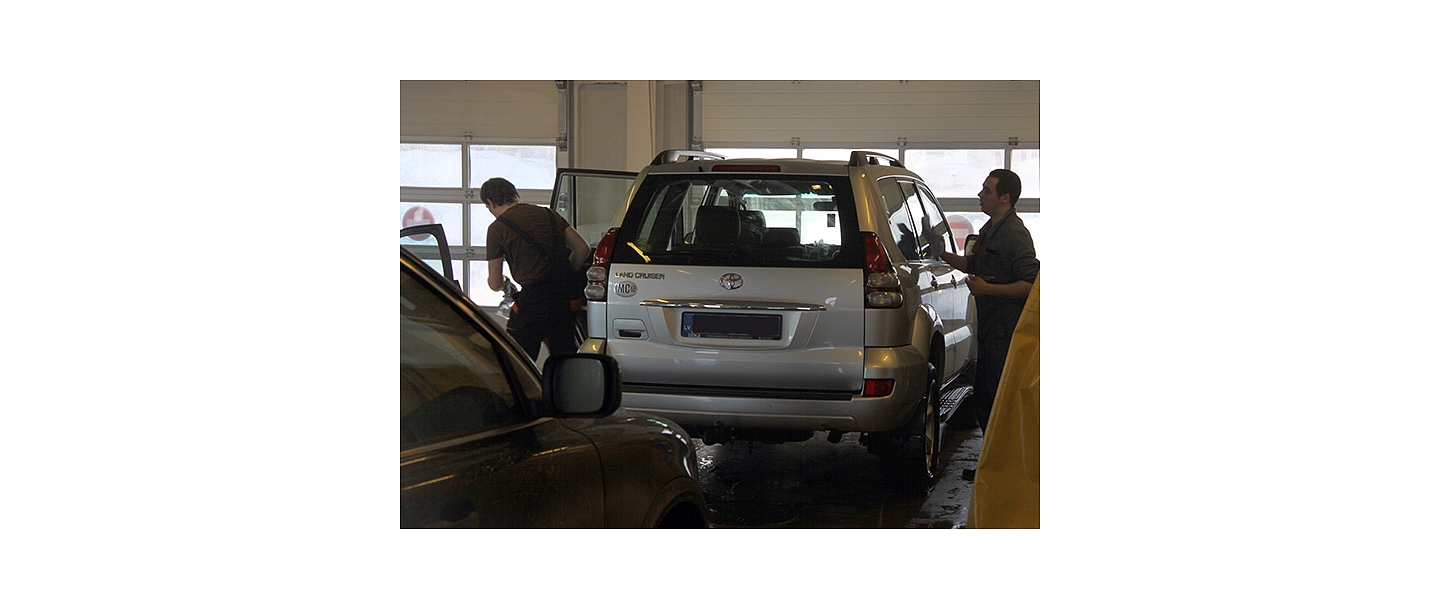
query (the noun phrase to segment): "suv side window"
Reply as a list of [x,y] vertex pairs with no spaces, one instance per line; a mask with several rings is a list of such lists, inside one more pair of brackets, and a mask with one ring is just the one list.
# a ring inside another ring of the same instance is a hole
[[471,432],[485,428],[522,421],[526,417],[516,401],[501,355],[490,340],[428,285],[402,268],[400,282],[400,421],[402,447],[413,443]]
[[940,252],[958,253],[956,249],[947,219],[932,195],[924,184],[914,183],[919,196],[919,200],[924,219],[922,223],[924,227],[921,233],[931,236],[932,246],[928,258],[940,260]]
[[887,178],[879,181],[877,185],[885,206],[890,228],[895,241],[899,246],[903,257],[907,260],[921,260],[921,242],[912,220],[906,195],[899,180]]

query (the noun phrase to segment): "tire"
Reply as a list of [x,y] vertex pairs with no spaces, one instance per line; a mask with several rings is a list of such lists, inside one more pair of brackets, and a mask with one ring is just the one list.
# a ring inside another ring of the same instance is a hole
[[931,363],[928,372],[928,388],[921,406],[922,432],[911,436],[894,451],[888,451],[880,454],[883,469],[889,482],[901,490],[922,494],[927,494],[936,482],[940,469],[941,449],[943,445],[940,417],[940,382],[938,369]]
[[935,482],[940,469],[941,449],[943,443],[940,418],[940,385],[939,372],[933,364],[929,368],[929,380],[923,412],[924,419],[921,440],[923,444],[922,466],[917,475],[923,482],[927,490]]

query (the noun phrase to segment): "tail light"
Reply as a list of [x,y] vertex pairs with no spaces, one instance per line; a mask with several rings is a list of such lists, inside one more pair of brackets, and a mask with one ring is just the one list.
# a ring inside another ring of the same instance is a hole
[[865,284],[866,308],[899,308],[903,302],[898,276],[877,236],[873,233],[865,232],[863,236],[867,274]]
[[607,282],[609,274],[610,260],[616,239],[617,229],[611,228],[599,241],[594,251],[591,266],[587,271],[586,278],[589,282],[584,290],[584,296],[590,301],[602,301],[606,299],[607,293]]

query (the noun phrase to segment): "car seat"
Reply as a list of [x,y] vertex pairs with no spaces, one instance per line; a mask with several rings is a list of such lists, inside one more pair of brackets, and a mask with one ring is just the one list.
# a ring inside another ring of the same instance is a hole
[[693,242],[698,245],[732,245],[736,243],[740,234],[740,212],[734,208],[717,206],[706,206],[696,209],[696,219]]

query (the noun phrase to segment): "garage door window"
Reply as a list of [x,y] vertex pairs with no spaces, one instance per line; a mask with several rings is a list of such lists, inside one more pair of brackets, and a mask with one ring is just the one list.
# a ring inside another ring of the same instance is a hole
[[[510,181],[519,189],[551,189],[555,180],[556,168],[556,150],[554,146],[526,146],[470,145],[469,150],[471,170],[469,184],[471,188],[477,188],[491,177],[502,177]],[[540,203],[532,200],[526,203]]]
[[1040,150],[1017,149],[1012,151],[1012,155],[1010,169],[1015,172],[1021,178],[1022,190],[1022,198],[1041,198],[1040,163]]
[[980,190],[986,177],[992,170],[1005,167],[1004,150],[906,150],[904,162],[906,167],[923,177],[936,196],[943,198],[974,198]]
[[420,144],[400,144],[400,185],[418,187],[444,187],[461,188],[462,152],[460,145]]
[[1037,252],[1043,249],[1040,225],[1039,200],[1041,196],[1040,179],[1040,150],[1013,148],[1008,149],[909,149],[904,152],[903,163],[922,177],[948,217],[957,241],[963,240],[965,235],[978,232],[989,219],[979,211],[977,194],[991,171],[998,168],[1008,168],[1020,176],[1022,184],[1021,200],[1016,207],[1035,241]]
[[797,158],[797,150],[793,148],[706,148],[707,151],[722,155],[729,159],[754,158],[768,159],[785,158]]
[[401,228],[427,224],[441,224],[444,228],[447,241],[454,242],[462,233],[463,222],[462,215],[462,204],[430,202],[403,202],[399,204],[400,224]]
[[[399,212],[400,228],[421,224],[436,223],[443,224],[454,264],[454,271],[466,293],[480,305],[494,305],[502,299],[502,294],[488,290],[485,279],[488,274],[484,248],[489,225],[494,219],[479,199],[479,187],[490,177],[503,177],[515,184],[520,191],[522,202],[547,205],[555,181],[557,155],[555,145],[452,144],[400,142],[400,191]],[[439,260],[428,254],[425,259],[434,266]]]
[[900,154],[898,150],[873,147],[860,147],[856,148],[834,149],[822,149],[816,148],[804,149],[802,153],[804,158],[818,160],[837,160],[848,161],[855,150],[863,150],[875,152],[893,157],[898,159]]

